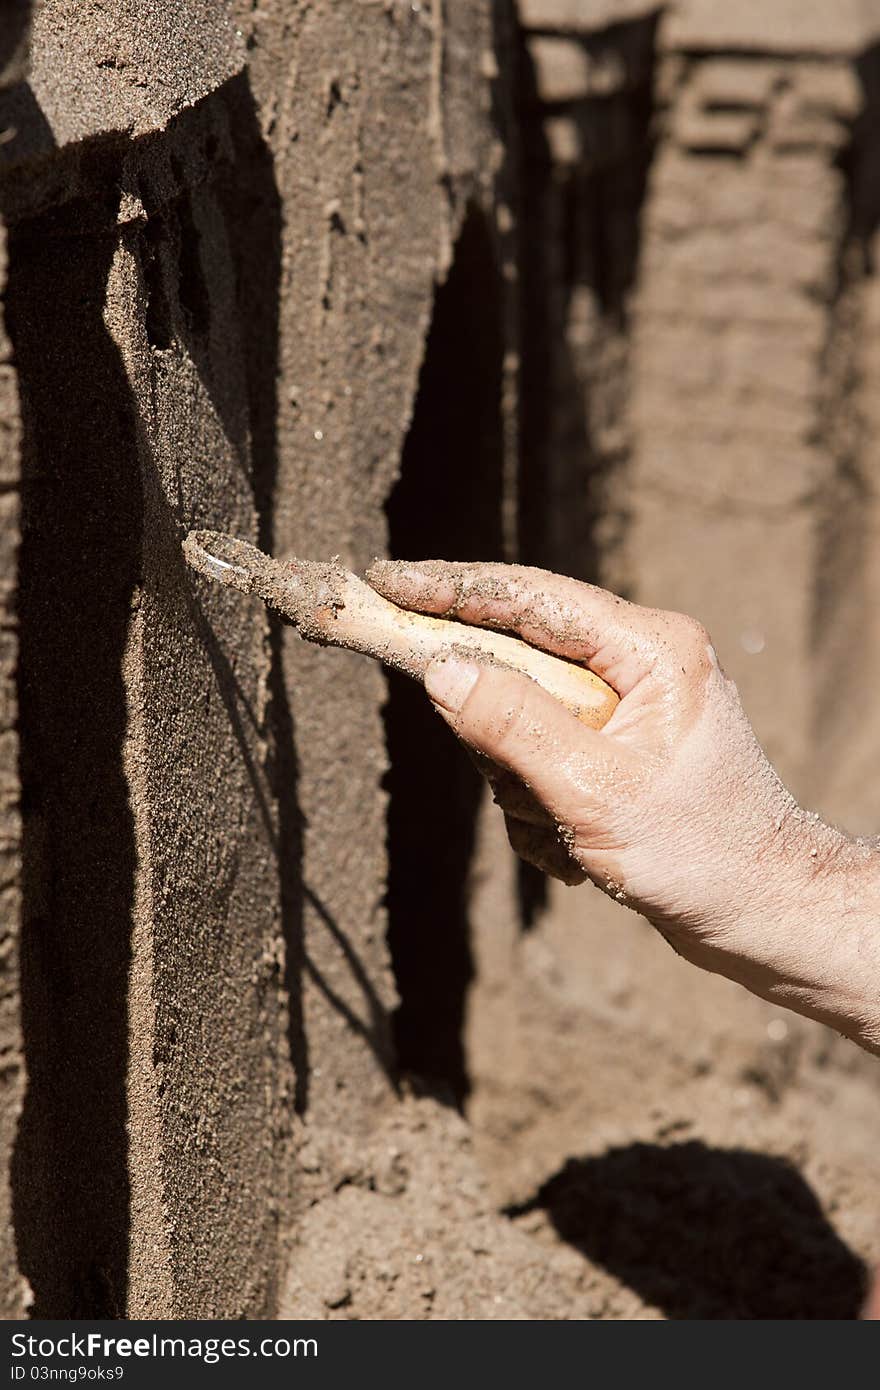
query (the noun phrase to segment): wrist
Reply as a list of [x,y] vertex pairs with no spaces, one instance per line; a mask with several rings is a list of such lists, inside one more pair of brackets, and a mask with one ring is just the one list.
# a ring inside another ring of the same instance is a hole
[[854,839],[794,805],[782,819],[761,863],[760,882],[744,899],[735,933],[727,938],[736,949],[725,949],[723,933],[719,940],[720,952],[712,968],[738,981],[757,994],[831,1026],[873,1051],[880,1051],[880,850],[876,842]]

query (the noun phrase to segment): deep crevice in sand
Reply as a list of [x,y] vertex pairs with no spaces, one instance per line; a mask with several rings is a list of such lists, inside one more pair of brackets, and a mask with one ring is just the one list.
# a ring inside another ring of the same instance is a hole
[[[399,1067],[421,1078],[441,1094],[460,1102],[468,1091],[468,1080],[462,1033],[467,988],[473,974],[468,923],[469,873],[483,783],[425,699],[422,691],[406,678],[391,672],[385,720],[390,761],[388,939],[401,1000],[393,1022]],[[399,558],[498,559],[502,558],[501,295],[491,230],[480,213],[472,209],[465,220],[447,281],[438,288],[413,418],[403,452],[401,475],[388,503],[390,554]]]
[[[620,52],[642,53],[646,63],[643,78],[634,89],[612,99],[606,110],[618,103],[618,120],[636,153],[590,146],[604,126],[601,118],[591,130],[591,112],[601,101],[560,107],[577,127],[585,148],[577,164],[562,169],[549,148],[533,60],[523,33],[517,50],[517,127],[520,139],[520,318],[518,558],[524,563],[554,570],[594,583],[609,583],[621,590],[620,575],[608,573],[609,555],[618,548],[628,522],[623,502],[627,453],[624,416],[629,382],[628,301],[637,277],[642,212],[653,151],[651,134],[656,14],[616,29]],[[547,906],[547,881],[537,869],[521,860],[517,869],[521,926],[531,929]],[[583,318],[589,305],[589,331]]]
[[122,752],[128,718],[122,668],[139,569],[142,507],[135,420],[126,372],[102,316],[108,271],[116,243],[115,206],[106,208],[106,235],[81,235],[81,223],[94,221],[95,209],[69,205],[50,217],[16,226],[11,235],[6,310],[20,384],[24,430],[19,605],[19,730],[23,806],[22,1021],[29,1081],[13,1161],[14,1209],[20,1264],[34,1291],[34,1316],[121,1316],[126,1303],[129,1206],[126,1121],[127,991],[135,874],[135,838]]

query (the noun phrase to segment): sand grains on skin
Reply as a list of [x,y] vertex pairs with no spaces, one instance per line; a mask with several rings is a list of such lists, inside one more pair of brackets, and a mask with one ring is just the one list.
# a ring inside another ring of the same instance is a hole
[[279,612],[309,640],[364,653],[422,682],[431,661],[451,657],[489,662],[528,675],[591,728],[602,728],[618,704],[617,693],[589,668],[559,658],[506,634],[400,608],[339,564],[298,560],[285,563],[271,559],[248,543],[221,533],[191,532],[182,546],[188,563],[202,575],[246,593],[254,593]]

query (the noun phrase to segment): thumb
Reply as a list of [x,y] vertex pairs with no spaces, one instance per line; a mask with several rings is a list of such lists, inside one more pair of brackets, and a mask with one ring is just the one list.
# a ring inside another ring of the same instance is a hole
[[449,655],[433,660],[425,674],[425,689],[443,717],[463,741],[524,781],[556,820],[569,823],[584,808],[585,799],[591,792],[612,784],[620,774],[618,751],[606,736],[582,724],[576,716],[528,676],[511,669]]

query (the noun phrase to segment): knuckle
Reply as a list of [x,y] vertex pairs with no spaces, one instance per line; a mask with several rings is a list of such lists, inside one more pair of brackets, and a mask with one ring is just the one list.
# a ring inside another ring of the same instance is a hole
[[681,639],[683,643],[688,644],[694,647],[706,645],[710,640],[708,631],[701,621],[689,615],[678,614],[678,625]]
[[712,664],[712,639],[705,625],[697,619],[685,614],[674,614],[672,626],[673,640],[676,656],[689,672],[697,673],[708,670]]
[[505,758],[516,751],[521,742],[525,728],[528,723],[525,698],[522,693],[516,690],[506,691],[493,716],[493,743],[498,756]]

